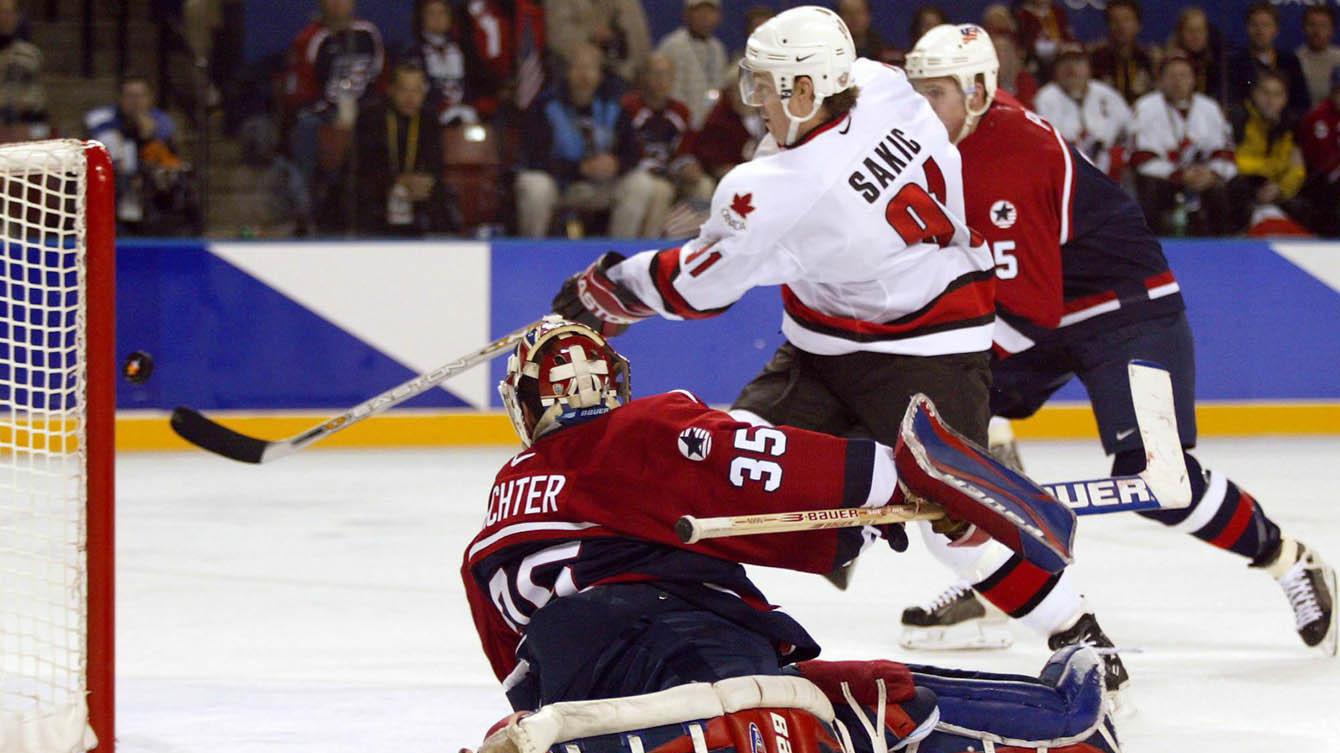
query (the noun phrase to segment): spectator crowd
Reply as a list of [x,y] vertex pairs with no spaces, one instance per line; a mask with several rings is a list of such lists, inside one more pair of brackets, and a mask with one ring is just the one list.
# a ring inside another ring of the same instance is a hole
[[[414,0],[412,43],[390,50],[378,26],[359,17],[356,0],[315,0],[315,16],[242,98],[252,104],[229,122],[275,234],[353,234],[379,236],[458,234],[685,236],[703,220],[716,180],[751,156],[765,130],[759,115],[740,101],[735,81],[740,50],[729,50],[721,38],[722,0],[682,0],[680,27],[654,40],[642,0]],[[1280,14],[1270,2],[1252,2],[1233,20],[1246,44],[1230,50],[1204,9],[1183,7],[1162,45],[1145,45],[1138,0],[1107,0],[1102,39],[1078,39],[1061,0],[1024,0],[988,6],[978,19],[928,4],[908,12],[906,30],[875,28],[868,0],[835,0],[861,55],[899,66],[906,51],[888,41],[897,30],[912,42],[938,24],[976,22],[990,33],[1000,60],[999,85],[1050,121],[1096,165],[1137,197],[1155,231],[1165,235],[1340,234],[1340,48],[1335,43],[1335,7],[1310,4],[1302,15],[1302,45],[1292,50],[1279,46]],[[201,221],[191,167],[181,159],[173,120],[156,107],[148,79],[126,76],[115,103],[87,113],[86,133],[109,144],[118,168],[118,219],[125,232],[149,234],[200,231]],[[13,0],[0,0],[0,127],[41,125],[46,117],[40,74],[42,59]],[[744,35],[773,15],[771,4],[746,10]]]

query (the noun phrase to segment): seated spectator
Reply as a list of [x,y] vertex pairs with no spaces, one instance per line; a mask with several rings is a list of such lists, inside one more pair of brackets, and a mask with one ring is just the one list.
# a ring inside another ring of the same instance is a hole
[[997,36],[1015,36],[1018,26],[1008,5],[1001,3],[987,5],[983,12],[980,25],[984,28],[993,39]]
[[402,61],[411,63],[427,74],[430,88],[426,105],[429,111],[436,114],[439,123],[446,125],[454,122],[477,123],[480,117],[471,104],[478,82],[471,78],[479,66],[467,58],[467,52],[457,40],[450,3],[446,0],[423,0],[419,5],[416,40],[402,56]]
[[41,81],[42,54],[37,46],[18,37],[22,16],[19,10],[17,0],[0,0],[0,126],[25,126],[19,130],[20,140],[46,138],[50,132],[47,122],[46,97]]
[[[770,6],[758,4],[751,6],[745,11],[744,18],[745,22],[743,39],[747,40],[752,35],[753,31],[775,15],[776,11]],[[745,50],[741,48],[731,53],[730,58],[733,62],[743,58]]]
[[998,86],[1013,95],[1027,108],[1033,108],[1036,95],[1039,90],[1037,79],[1026,69],[1024,52],[1019,48],[1013,35],[1004,34],[990,36],[999,62]]
[[937,26],[949,23],[948,16],[943,9],[935,5],[921,5],[915,9],[909,28],[909,49],[915,46],[916,42],[928,31]]
[[1269,2],[1262,0],[1250,4],[1245,14],[1248,46],[1231,57],[1228,63],[1229,96],[1228,109],[1233,111],[1243,107],[1257,79],[1265,72],[1276,72],[1287,82],[1291,113],[1299,114],[1310,109],[1310,97],[1299,60],[1293,53],[1275,46],[1279,31],[1278,10]]
[[1217,32],[1210,24],[1203,9],[1194,6],[1183,9],[1179,14],[1172,37],[1168,44],[1166,56],[1179,55],[1186,58],[1192,64],[1195,75],[1195,90],[1213,99],[1222,106],[1227,106],[1228,97],[1221,65]]
[[581,44],[588,42],[602,51],[605,70],[617,75],[624,85],[633,85],[651,50],[650,32],[641,0],[544,0],[545,24],[548,48],[564,62],[569,62],[574,50]]
[[1310,5],[1305,8],[1303,18],[1303,28],[1305,43],[1297,48],[1296,53],[1301,65],[1308,88],[1311,102],[1315,105],[1324,102],[1329,96],[1330,81],[1333,70],[1340,67],[1340,46],[1333,44],[1335,28],[1335,9],[1328,5]]
[[914,10],[908,29],[908,41],[906,49],[892,48],[884,51],[884,56],[881,61],[899,67],[904,65],[907,51],[911,49],[924,33],[930,29],[948,22],[945,11],[936,5],[921,5]]
[[1195,72],[1190,62],[1182,56],[1171,56],[1162,63],[1158,89],[1137,100],[1134,110],[1131,165],[1135,169],[1137,195],[1150,227],[1160,234],[1181,235],[1192,229],[1196,235],[1224,235],[1236,232],[1227,184],[1237,176],[1228,124],[1219,105],[1211,99],[1195,91]]
[[311,228],[312,218],[309,194],[300,172],[294,164],[278,152],[279,136],[272,119],[267,117],[251,117],[240,125],[237,138],[241,149],[241,163],[235,167],[246,184],[257,189],[238,197],[239,219],[243,236],[259,238],[284,238],[306,235]]
[[896,51],[877,31],[871,28],[871,16],[868,0],[837,0],[836,11],[848,27],[853,40],[857,56],[888,63],[895,59]]
[[291,153],[310,185],[317,168],[318,133],[322,125],[334,125],[346,132],[352,130],[358,109],[376,97],[385,66],[385,53],[381,35],[373,24],[355,17],[355,0],[319,0],[320,16],[299,33],[290,49],[287,73],[285,77],[285,107],[293,121],[290,137]]
[[1331,73],[1329,96],[1310,112],[1299,125],[1297,133],[1307,172],[1306,182],[1302,193],[1314,209],[1311,225],[1317,233],[1328,236],[1340,236],[1340,66]]
[[738,164],[752,159],[760,141],[768,133],[758,109],[742,103],[734,73],[727,81],[721,99],[709,114],[702,128],[689,135],[681,146],[681,156],[692,158],[701,169],[714,180],[718,180]]
[[655,52],[648,59],[641,89],[625,96],[623,101],[624,117],[630,122],[625,126],[635,137],[638,162],[635,170],[645,173],[654,188],[639,234],[643,237],[660,237],[672,201],[679,196],[705,201],[710,200],[714,182],[702,173],[691,160],[673,161],[689,131],[690,112],[683,103],[670,97],[675,75],[674,63],[667,57]]
[[482,117],[490,118],[499,113],[510,114],[511,109],[525,111],[544,89],[545,75],[543,62],[545,19],[540,0],[470,0],[463,4],[465,11],[459,18],[462,27],[459,39],[472,66],[471,76],[478,79],[473,105]]
[[1115,88],[1129,104],[1152,90],[1156,60],[1152,52],[1137,41],[1141,26],[1141,10],[1136,0],[1109,0],[1104,12],[1107,28],[1107,39],[1090,50],[1090,58],[1093,77]]
[[1041,80],[1050,71],[1051,65],[1063,43],[1077,43],[1065,9],[1062,4],[1053,0],[1022,0],[1015,6],[1014,13],[1018,29],[1016,36],[1020,48],[1026,57],[1028,70]]
[[393,70],[385,101],[374,102],[361,112],[357,123],[355,144],[356,166],[355,172],[357,233],[364,234],[415,236],[452,232],[458,229],[441,175],[443,164],[441,131],[435,113],[426,106],[430,87],[426,73],[410,63],[402,63]]
[[1256,214],[1263,208],[1275,209],[1277,214],[1281,211],[1296,221],[1305,222],[1309,215],[1307,205],[1297,197],[1306,177],[1302,153],[1295,141],[1291,123],[1285,119],[1288,96],[1287,84],[1279,74],[1268,71],[1260,73],[1243,108],[1233,119],[1233,130],[1236,147],[1236,162],[1240,181],[1236,187],[1241,201],[1233,202],[1239,213],[1236,225],[1254,227],[1258,221]]
[[1092,80],[1089,59],[1078,45],[1063,47],[1056,60],[1053,80],[1038,91],[1034,104],[1035,111],[1054,125],[1064,137],[1084,153],[1099,168],[1119,182],[1124,168],[1123,147],[1133,114],[1124,99],[1116,89],[1100,81]]
[[693,118],[692,127],[698,130],[719,98],[727,65],[725,46],[714,34],[721,21],[720,0],[684,0],[684,25],[668,34],[658,45],[657,51],[673,60],[676,74],[672,96],[688,106]]
[[102,142],[107,148],[116,172],[116,213],[119,231],[131,235],[162,235],[199,234],[201,227],[199,207],[188,165],[181,159],[175,143],[176,126],[168,115],[156,107],[152,88],[146,78],[131,75],[120,82],[118,104],[92,110],[84,117],[88,137]]
[[573,223],[597,213],[609,212],[608,235],[631,238],[640,232],[656,187],[646,172],[633,170],[637,162],[637,141],[601,69],[602,51],[589,44],[580,44],[571,53],[564,85],[529,111],[524,133],[522,169],[515,182],[519,235],[537,238],[548,234],[557,208],[574,211]]

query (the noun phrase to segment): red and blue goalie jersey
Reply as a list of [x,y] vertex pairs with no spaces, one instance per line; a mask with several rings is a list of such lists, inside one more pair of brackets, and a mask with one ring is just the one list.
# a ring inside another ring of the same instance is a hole
[[685,391],[634,400],[598,418],[544,435],[500,469],[490,493],[482,529],[467,549],[462,574],[476,627],[497,678],[504,679],[517,665],[516,651],[535,612],[551,601],[594,586],[625,583],[649,583],[773,640],[787,660],[798,661],[818,655],[818,647],[799,624],[769,603],[747,577],[741,562],[823,574],[854,558],[876,533],[860,528],[712,539],[691,546],[679,543],[673,525],[682,514],[704,517],[797,511],[836,507],[881,506],[892,498],[896,476],[889,449],[869,441],[844,439],[796,429],[749,426],[706,406]]
[[1046,122],[1005,92],[1000,92],[974,132],[957,145],[962,156],[968,225],[987,239],[995,257],[998,281],[995,350],[1000,355],[1022,351],[1057,328],[1067,328],[1102,317],[1100,326],[1109,327],[1126,321],[1180,311],[1184,304],[1159,242],[1148,227],[1138,203],[1069,144]]

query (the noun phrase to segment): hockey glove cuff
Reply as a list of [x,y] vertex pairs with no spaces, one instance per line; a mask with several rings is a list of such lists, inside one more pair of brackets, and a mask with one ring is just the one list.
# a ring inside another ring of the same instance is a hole
[[554,312],[568,319],[588,326],[607,337],[622,333],[632,323],[653,316],[656,312],[648,307],[627,287],[611,279],[607,274],[608,270],[625,259],[618,252],[606,252],[583,271],[566,279],[552,303]]

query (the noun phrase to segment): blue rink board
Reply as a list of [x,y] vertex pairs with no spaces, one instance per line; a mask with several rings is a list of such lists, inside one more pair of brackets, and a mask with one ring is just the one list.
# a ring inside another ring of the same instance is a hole
[[[209,252],[207,243],[124,241],[118,251],[118,355],[142,349],[156,357],[157,371],[145,385],[118,384],[119,407],[167,409],[182,403],[205,409],[261,410],[345,408],[412,377],[413,373],[373,343],[362,341]],[[1340,294],[1275,253],[1266,242],[1253,241],[1169,241],[1167,253],[1185,294],[1198,350],[1197,384],[1200,398],[1210,400],[1340,400]],[[712,403],[729,403],[743,384],[755,375],[780,342],[780,304],[776,288],[751,291],[722,317],[686,322],[654,320],[636,325],[617,342],[632,362],[634,389],[643,394],[677,388],[691,389]],[[491,244],[491,303],[477,315],[486,318],[495,337],[543,314],[562,279],[610,248],[628,253],[647,247],[646,242],[503,240]],[[447,391],[435,390],[410,404],[422,407],[459,407],[465,404]],[[1082,388],[1072,382],[1056,398],[1083,400]],[[452,253],[450,244],[430,243],[424,253]],[[491,363],[493,379],[502,377],[503,359]],[[442,296],[452,296],[452,285],[468,283],[443,280]],[[443,362],[462,354],[443,353]],[[1340,255],[1340,243],[1329,248]]]

